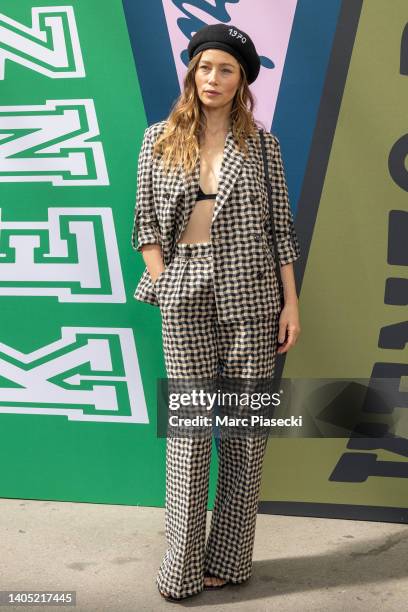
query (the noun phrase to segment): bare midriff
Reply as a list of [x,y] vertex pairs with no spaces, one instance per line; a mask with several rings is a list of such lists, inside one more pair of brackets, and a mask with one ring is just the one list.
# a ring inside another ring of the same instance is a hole
[[214,207],[215,199],[202,199],[197,201],[192,211],[186,227],[178,242],[181,243],[207,243],[211,241],[210,234],[211,223]]

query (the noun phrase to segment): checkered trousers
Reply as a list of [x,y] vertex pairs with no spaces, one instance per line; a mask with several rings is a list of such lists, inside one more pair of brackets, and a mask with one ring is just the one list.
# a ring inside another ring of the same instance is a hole
[[[206,571],[236,584],[247,580],[251,574],[256,521],[263,462],[267,437],[220,437],[218,453],[219,468],[215,502],[207,543],[205,538],[212,435],[206,436],[168,437],[166,451],[166,500],[165,521],[167,548],[156,578],[160,590],[180,599],[203,590],[203,578]],[[154,283],[162,318],[163,346],[168,379],[195,377],[211,378],[219,375],[227,377],[260,378],[272,377],[274,369],[278,329],[278,316],[229,322],[218,322],[214,293],[212,245],[208,243],[177,244],[175,258]]]

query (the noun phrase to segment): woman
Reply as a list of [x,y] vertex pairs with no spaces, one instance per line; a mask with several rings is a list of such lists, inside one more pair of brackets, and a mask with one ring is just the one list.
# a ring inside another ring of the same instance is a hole
[[[266,132],[265,140],[273,198],[278,254],[272,254],[267,193],[258,128],[252,114],[253,99],[248,86],[257,78],[260,68],[259,57],[249,36],[235,27],[218,24],[205,27],[195,33],[188,46],[189,63],[182,93],[167,119],[147,128],[139,157],[137,201],[131,245],[142,252],[146,268],[134,294],[135,299],[160,306],[166,371],[169,379],[194,377],[273,378],[276,352],[285,353],[295,344],[300,332],[298,304],[292,263],[300,254],[289,203],[279,144],[276,137]],[[166,452],[166,534],[168,546],[156,579],[160,594],[168,600],[180,600],[206,589],[245,582],[251,575],[256,516],[266,438],[248,436],[238,440],[221,437],[219,448],[219,469],[216,496],[208,540],[205,544],[211,437],[168,437]],[[275,266],[275,256],[279,256],[285,303],[281,310]]]

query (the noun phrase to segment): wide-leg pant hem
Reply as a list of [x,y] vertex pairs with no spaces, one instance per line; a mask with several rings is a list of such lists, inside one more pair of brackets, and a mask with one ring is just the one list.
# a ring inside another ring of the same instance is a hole
[[235,575],[228,572],[219,572],[216,568],[212,569],[210,566],[205,568],[205,575],[210,574],[219,578],[225,580],[234,584],[239,584],[247,582],[251,578],[252,574],[252,569],[246,577],[238,579],[233,576]]
[[174,597],[178,599],[183,599],[187,597],[201,593],[204,589],[204,582],[202,579],[202,583],[199,588],[195,589],[190,588],[178,590],[171,589],[161,582],[159,575],[157,575],[155,580],[157,585],[161,591]]

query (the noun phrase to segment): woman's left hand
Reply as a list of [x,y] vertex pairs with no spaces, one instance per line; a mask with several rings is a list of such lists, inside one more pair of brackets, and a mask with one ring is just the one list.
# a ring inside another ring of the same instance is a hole
[[299,312],[297,303],[290,302],[285,304],[281,312],[279,320],[279,325],[278,340],[280,343],[285,342],[277,348],[277,353],[280,354],[287,352],[296,342],[301,331],[299,319]]

